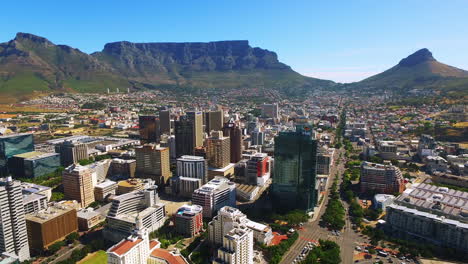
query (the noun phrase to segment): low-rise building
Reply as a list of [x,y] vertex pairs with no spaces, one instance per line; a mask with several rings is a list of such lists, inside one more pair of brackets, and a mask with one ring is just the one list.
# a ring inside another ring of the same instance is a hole
[[99,201],[103,201],[107,199],[109,197],[116,194],[117,187],[117,183],[113,181],[107,180],[103,182],[98,184],[94,187],[94,192],[95,200]]
[[395,199],[393,204],[386,206],[386,228],[392,235],[401,237],[405,239],[411,239],[419,241],[423,243],[430,243],[455,249],[462,252],[468,253],[468,193],[424,183],[417,183]]
[[177,233],[187,236],[192,237],[200,233],[203,227],[203,216],[202,212],[203,208],[198,205],[184,205],[179,208],[174,216],[175,227]]
[[90,229],[98,224],[103,222],[106,219],[100,213],[96,211],[91,208],[86,208],[88,209],[82,209],[77,212],[78,227],[80,231],[86,231]]
[[375,209],[378,209],[385,210],[388,205],[392,204],[394,199],[395,199],[395,196],[387,194],[376,194],[373,198],[372,204]]
[[142,190],[151,186],[155,184],[154,180],[149,179],[129,178],[131,179],[123,180],[118,182],[118,186],[116,192],[117,195],[119,195],[139,190]]

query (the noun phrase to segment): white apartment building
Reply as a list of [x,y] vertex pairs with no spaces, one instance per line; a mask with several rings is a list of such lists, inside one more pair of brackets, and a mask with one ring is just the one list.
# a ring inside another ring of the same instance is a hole
[[215,264],[253,264],[253,231],[245,226],[240,226],[229,231],[223,238],[223,246],[218,249],[217,256],[213,262]]
[[116,242],[128,236],[132,233],[135,226],[140,225],[148,230],[148,232],[152,232],[163,226],[166,217],[164,204],[160,203],[157,191],[157,185],[143,190],[135,191],[117,196],[112,201],[112,205],[107,216],[107,224],[103,234],[106,239]]
[[221,208],[225,206],[236,206],[236,193],[235,184],[228,179],[223,177],[218,176],[201,187],[199,189],[195,190],[192,196],[192,203],[203,207],[203,217],[210,217]]
[[245,226],[252,230],[254,239],[261,243],[268,245],[273,238],[273,234],[271,228],[265,225],[249,220],[246,215],[239,210],[233,207],[225,206],[218,211],[218,213],[208,225],[208,240],[212,243],[216,245],[222,245],[224,236],[233,229],[241,226]]

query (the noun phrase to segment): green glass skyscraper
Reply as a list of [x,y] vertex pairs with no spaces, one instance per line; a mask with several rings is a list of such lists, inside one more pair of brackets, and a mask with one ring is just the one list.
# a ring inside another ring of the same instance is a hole
[[280,132],[275,139],[274,162],[274,173],[272,187],[272,192],[275,207],[279,206],[283,209],[300,209],[308,212],[313,210],[317,203],[318,191],[316,188],[316,172],[317,150],[317,142],[313,137],[312,125],[307,124],[296,125],[296,131]]

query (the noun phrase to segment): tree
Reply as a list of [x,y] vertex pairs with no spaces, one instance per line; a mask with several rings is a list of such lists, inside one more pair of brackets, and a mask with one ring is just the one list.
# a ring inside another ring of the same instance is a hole
[[64,195],[62,192],[52,192],[51,201],[59,201],[63,200],[65,196]]
[[79,235],[77,232],[73,232],[66,236],[66,239],[68,243],[71,243],[76,240],[79,239],[80,236]]

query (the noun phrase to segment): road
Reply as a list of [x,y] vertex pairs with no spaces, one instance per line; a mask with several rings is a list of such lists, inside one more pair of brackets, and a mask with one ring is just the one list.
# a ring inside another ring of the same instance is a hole
[[[341,183],[342,177],[341,177],[345,169],[344,165],[346,161],[340,159],[340,153],[344,154],[344,149],[338,149],[335,158],[335,162],[331,170],[329,178],[327,182],[327,190],[323,202],[324,204],[317,213],[317,217],[313,217],[314,221],[305,223],[302,229],[298,231],[299,235],[299,239],[293,244],[289,250],[283,257],[281,264],[291,264],[295,258],[299,255],[308,242],[316,242],[320,239],[335,241],[340,247],[342,263],[353,263],[353,259],[354,249],[357,244],[364,241],[364,238],[360,237],[358,233],[353,230],[351,226],[351,222],[348,215],[346,213],[346,223],[345,228],[342,232],[341,236],[335,236],[326,228],[319,226],[320,219],[325,211],[329,199],[328,195],[336,174],[339,178],[337,183]],[[347,209],[348,205],[343,201],[343,206]]]
[[66,247],[61,250],[58,252],[57,253],[58,257],[51,261],[50,260],[50,264],[53,264],[67,259],[70,258],[73,251],[77,249],[78,250],[82,249],[85,246],[81,244],[78,244],[72,248]]

